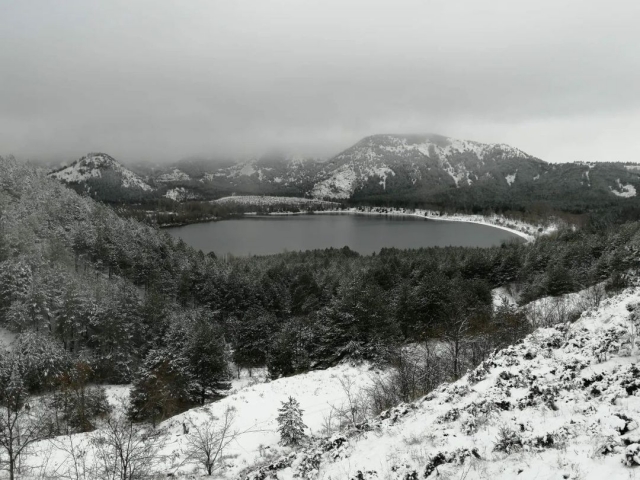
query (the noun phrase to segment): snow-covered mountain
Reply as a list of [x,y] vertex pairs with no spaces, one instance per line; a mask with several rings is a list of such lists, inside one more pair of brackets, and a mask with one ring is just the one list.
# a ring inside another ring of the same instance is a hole
[[321,165],[317,160],[293,155],[279,154],[270,154],[226,165],[204,167],[208,170],[200,176],[199,181],[206,187],[231,193],[247,193],[271,195],[294,195],[303,196],[312,188]]
[[112,202],[136,200],[146,195],[184,201],[196,199],[211,200],[233,195],[262,195],[312,198],[334,200],[422,202],[438,206],[486,209],[517,208],[535,203],[552,201],[555,208],[583,209],[585,204],[597,206],[634,199],[640,186],[640,171],[637,166],[618,163],[583,163],[550,164],[509,145],[460,140],[433,134],[420,135],[375,135],[367,137],[330,159],[325,161],[275,152],[239,161],[223,161],[187,160],[159,168],[136,168],[142,175],[134,173],[106,154],[90,154],[51,175],[81,191],[91,192],[96,198]]
[[544,170],[545,163],[515,148],[502,144],[484,144],[477,142],[454,139],[438,135],[374,135],[365,138],[329,161],[320,174],[321,180],[314,185],[312,195],[316,197],[350,198],[355,195],[378,194],[421,188],[440,189],[473,185],[474,183],[491,182],[511,186],[518,176],[528,178]]
[[90,153],[71,164],[60,169],[53,171],[48,175],[71,186],[78,191],[88,193],[102,200],[114,201],[145,197],[153,192],[154,188],[150,185],[140,176],[125,167],[108,154],[104,153]]

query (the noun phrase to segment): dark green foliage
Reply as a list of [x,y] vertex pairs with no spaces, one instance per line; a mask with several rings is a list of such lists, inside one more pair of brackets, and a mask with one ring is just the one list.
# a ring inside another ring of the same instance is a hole
[[278,411],[278,415],[277,419],[278,425],[278,429],[281,439],[280,444],[284,446],[290,446],[294,447],[300,445],[306,436],[304,432],[306,427],[302,419],[302,411],[298,402],[295,398],[291,397],[286,401],[282,403]]
[[157,348],[150,350],[134,378],[131,394],[129,416],[134,420],[150,420],[154,423],[169,417],[197,403],[203,405],[207,399],[214,399],[230,387],[229,381],[228,357],[223,332],[221,328],[205,309],[191,312],[186,312],[172,319]]
[[150,350],[134,378],[129,400],[130,404],[128,414],[132,421],[148,420],[154,424],[187,409],[194,404],[191,381],[188,371],[188,365],[184,358],[173,356],[166,350]]
[[93,377],[92,369],[87,363],[80,361],[57,376],[54,391],[46,402],[55,423],[54,427],[57,434],[61,434],[92,431],[96,428],[96,419],[107,415],[111,410],[104,388],[99,386],[89,384]]

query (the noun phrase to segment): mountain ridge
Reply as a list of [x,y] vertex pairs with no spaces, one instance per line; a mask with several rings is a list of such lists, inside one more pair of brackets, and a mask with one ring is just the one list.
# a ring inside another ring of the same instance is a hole
[[237,162],[230,161],[214,164],[199,160],[182,161],[160,168],[138,170],[139,174],[128,169],[106,154],[89,154],[67,167],[49,173],[79,191],[89,191],[96,199],[117,203],[143,199],[169,198],[178,201],[198,199],[211,200],[233,195],[251,195],[290,196],[352,202],[431,205],[436,207],[487,210],[504,208],[508,204],[522,209],[540,202],[550,202],[561,209],[601,208],[634,198],[640,186],[640,170],[621,163],[579,163],[552,164],[504,143],[486,143],[452,138],[437,134],[377,134],[368,136],[325,161],[275,152]]

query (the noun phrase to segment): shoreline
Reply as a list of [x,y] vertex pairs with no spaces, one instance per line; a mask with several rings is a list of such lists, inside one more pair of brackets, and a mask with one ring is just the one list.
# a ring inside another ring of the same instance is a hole
[[[468,223],[472,223],[500,229],[521,237],[527,244],[533,242],[537,237],[547,235],[558,229],[558,223],[551,221],[545,225],[539,224],[537,225],[507,218],[499,215],[486,216],[469,214],[445,214],[438,211],[419,209],[413,209],[377,207],[351,207],[340,209],[305,211],[285,211],[264,213],[254,212],[246,212],[233,217],[238,218],[254,216],[282,216],[305,215],[340,215],[344,214],[355,215],[372,215],[419,218],[427,220]],[[207,223],[211,221],[221,221],[226,219],[216,218],[212,219],[205,219],[195,222],[189,222],[178,225],[165,224],[159,227],[163,229],[175,228],[195,223]]]
[[[387,216],[400,216],[420,218],[427,220],[472,223],[497,228],[514,234],[522,238],[528,243],[534,241],[536,237],[551,233],[558,228],[556,224],[552,224],[546,227],[542,225],[535,225],[513,220],[497,215],[490,217],[478,215],[452,214],[454,215],[445,214],[435,211],[416,209],[412,211],[408,211],[404,209],[395,209],[379,207],[367,207],[367,210],[359,210],[355,207],[339,210],[329,210],[309,212],[273,212],[266,214],[259,214],[265,216],[274,216],[332,214],[376,215]],[[256,212],[244,213],[244,215],[260,215]]]

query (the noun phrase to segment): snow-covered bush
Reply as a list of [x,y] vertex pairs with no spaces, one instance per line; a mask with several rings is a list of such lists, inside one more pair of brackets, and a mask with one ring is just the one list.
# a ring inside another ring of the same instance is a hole
[[521,450],[523,446],[523,442],[521,436],[515,431],[505,426],[500,428],[498,435],[498,438],[494,447],[494,451],[503,452],[509,454],[516,452]]
[[462,448],[449,452],[438,452],[430,457],[424,469],[424,473],[423,474],[424,478],[429,478],[432,474],[439,466],[452,463],[460,465],[464,463],[466,459],[471,457],[480,458],[480,456],[477,449]]
[[468,374],[468,380],[470,384],[474,384],[479,382],[483,380],[487,377],[489,371],[484,364],[487,362],[483,362],[482,364],[477,367]]
[[626,447],[622,461],[624,465],[631,467],[631,466],[640,465],[640,443],[632,443]]

